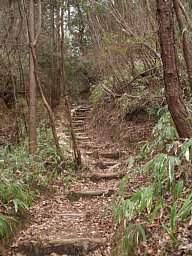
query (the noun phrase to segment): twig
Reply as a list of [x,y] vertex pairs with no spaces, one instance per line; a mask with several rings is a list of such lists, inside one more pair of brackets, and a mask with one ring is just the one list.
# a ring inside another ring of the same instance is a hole
[[117,93],[119,93],[124,89],[126,88],[131,84],[137,79],[141,76],[142,76],[149,72],[161,67],[162,65],[158,66],[157,68],[157,66],[149,69],[139,74],[135,77],[127,84],[118,90]]

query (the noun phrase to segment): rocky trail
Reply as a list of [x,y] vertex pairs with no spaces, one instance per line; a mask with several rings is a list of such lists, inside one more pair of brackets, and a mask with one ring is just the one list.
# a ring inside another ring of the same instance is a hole
[[[125,151],[119,150],[116,145],[112,145],[103,138],[91,133],[87,127],[87,117],[91,109],[89,106],[83,106],[75,109],[72,114],[76,134],[79,144],[83,160],[84,170],[76,175],[79,176],[68,187],[63,181],[53,187],[57,191],[51,198],[43,197],[30,208],[30,220],[25,229],[20,232],[15,239],[10,250],[3,255],[25,256],[23,255],[34,256],[52,256],[61,255],[69,256],[98,255],[111,256],[111,243],[115,228],[115,224],[111,212],[108,213],[106,218],[103,217],[104,212],[111,202],[114,194],[118,189],[119,178],[125,174],[118,170],[121,163],[126,155]],[[66,135],[61,124],[56,128],[62,141]]]

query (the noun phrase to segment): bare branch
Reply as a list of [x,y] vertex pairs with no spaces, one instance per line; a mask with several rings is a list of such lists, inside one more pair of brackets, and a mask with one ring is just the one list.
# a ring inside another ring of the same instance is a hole
[[34,48],[36,45],[38,40],[41,33],[42,21],[42,13],[41,0],[38,0],[38,8],[39,12],[38,21],[38,28],[37,33],[33,42]]

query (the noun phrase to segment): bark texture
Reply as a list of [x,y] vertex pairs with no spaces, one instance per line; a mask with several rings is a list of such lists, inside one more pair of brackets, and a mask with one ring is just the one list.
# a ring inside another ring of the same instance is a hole
[[185,27],[184,18],[183,20],[182,12],[180,8],[180,5],[178,0],[173,0],[174,4],[174,7],[178,23],[180,31],[182,38],[182,45],[184,58],[186,66],[189,83],[189,84],[192,89],[192,58],[190,49],[189,45],[189,41],[188,32],[186,28]]
[[163,64],[164,77],[165,89],[166,97],[170,112],[174,122],[179,135],[182,138],[190,138],[192,133],[192,122],[188,119],[189,115],[189,112],[183,101],[181,87],[178,72],[176,55],[174,31],[174,15],[173,0],[157,0],[159,30],[161,48],[161,52]]
[[[36,83],[34,71],[34,63],[31,48],[30,46],[29,57],[29,153],[32,155],[34,155],[36,151]],[[28,35],[33,43],[35,36],[35,31],[34,10],[34,0],[30,0],[29,5],[29,27],[30,27],[29,31],[30,35]]]

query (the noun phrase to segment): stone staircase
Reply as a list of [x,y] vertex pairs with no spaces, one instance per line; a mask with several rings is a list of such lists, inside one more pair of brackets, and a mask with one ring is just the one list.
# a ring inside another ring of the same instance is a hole
[[[96,138],[93,138],[89,131],[85,128],[88,114],[91,110],[91,106],[83,106],[72,110],[72,116],[76,134],[82,155],[83,164],[87,167],[80,178],[73,181],[70,187],[66,187],[64,183],[55,186],[56,192],[53,198],[43,198],[32,206],[30,210],[31,220],[27,227],[17,235],[11,248],[4,256],[12,255],[19,256],[55,256],[59,255],[68,256],[82,256],[86,255],[99,256],[101,255],[110,256],[110,248],[115,226],[111,211],[105,220],[103,214],[106,208],[111,202],[113,195],[117,192],[119,179],[126,175],[119,170],[121,159],[125,153],[118,150],[116,151],[110,148],[106,149],[105,145],[98,142]],[[69,137],[66,132],[64,132],[65,137]],[[62,137],[62,130],[59,135]]]

